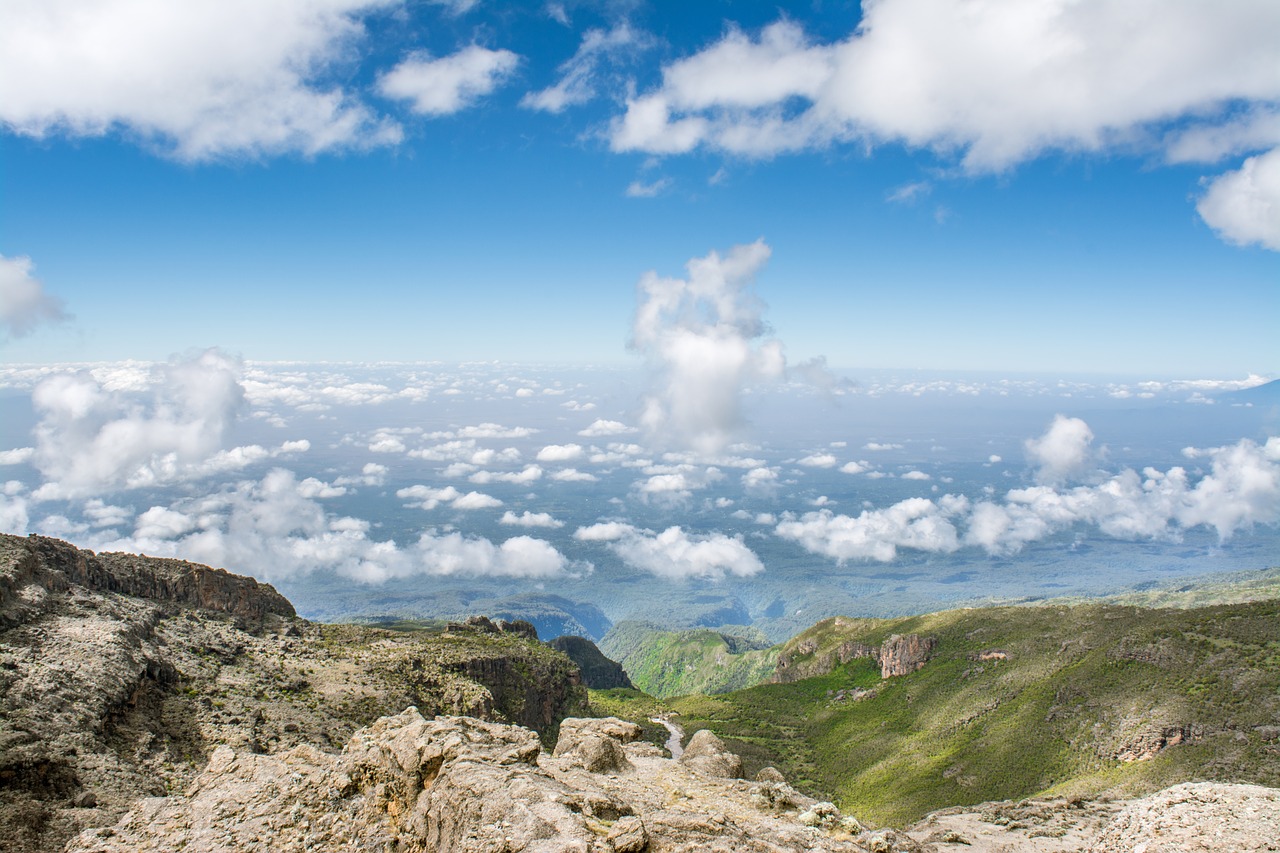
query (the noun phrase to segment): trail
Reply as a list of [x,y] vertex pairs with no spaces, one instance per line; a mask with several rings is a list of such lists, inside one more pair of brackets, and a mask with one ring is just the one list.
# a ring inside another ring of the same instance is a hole
[[683,752],[682,740],[684,735],[684,730],[679,726],[673,723],[668,719],[661,717],[651,717],[650,721],[663,725],[670,733],[665,745],[670,752],[672,759],[679,759]]

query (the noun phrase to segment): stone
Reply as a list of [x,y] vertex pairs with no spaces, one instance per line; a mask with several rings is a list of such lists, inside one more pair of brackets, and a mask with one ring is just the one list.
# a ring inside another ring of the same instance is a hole
[[615,773],[624,771],[632,766],[622,745],[637,740],[642,733],[642,729],[636,724],[610,717],[601,719],[569,718],[561,723],[559,738],[553,755],[592,773]]
[[741,758],[728,750],[723,741],[711,731],[703,729],[695,732],[678,761],[702,775],[721,778],[734,779],[743,779],[743,770]]
[[649,837],[643,822],[639,817],[631,816],[626,816],[618,819],[609,830],[607,837],[616,853],[641,853],[649,847]]
[[759,782],[764,782],[785,783],[786,779],[782,773],[772,766],[766,766],[757,773],[755,779]]

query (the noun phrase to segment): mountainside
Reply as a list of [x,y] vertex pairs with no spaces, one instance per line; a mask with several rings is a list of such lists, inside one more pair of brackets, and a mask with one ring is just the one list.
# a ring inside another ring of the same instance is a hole
[[[900,824],[942,807],[1050,793],[1136,795],[1188,780],[1248,781],[1268,785],[1280,784],[1280,600],[1178,610],[1159,610],[1102,604],[961,610],[893,620],[827,619],[780,647],[775,682],[716,696],[687,696],[672,702],[687,729],[706,726],[729,740],[752,768],[771,763],[783,769],[797,786],[874,820]],[[904,673],[885,677],[883,654],[912,636],[933,641],[925,660],[916,660]]]
[[272,754],[304,745],[337,751],[359,727],[415,704],[425,714],[449,713],[523,724],[552,742],[561,718],[585,710],[585,694],[574,663],[528,636],[529,625],[507,632],[462,626],[441,633],[395,632],[357,626],[315,624],[294,617],[292,606],[271,587],[243,577],[181,561],[82,551],[54,539],[0,535],[0,835],[13,850],[57,850],[80,828],[110,824],[134,799],[184,789],[220,745],[247,753]]
[[652,696],[663,698],[695,693],[714,694],[744,688],[768,679],[775,668],[779,649],[768,645],[762,636],[756,639],[704,628],[668,632],[645,622],[623,621],[616,624],[600,643],[600,650],[611,659],[620,663],[634,684]]

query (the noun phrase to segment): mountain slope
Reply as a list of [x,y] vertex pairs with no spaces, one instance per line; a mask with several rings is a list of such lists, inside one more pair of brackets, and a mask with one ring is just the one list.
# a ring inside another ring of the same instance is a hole
[[672,702],[687,732],[704,726],[729,739],[751,768],[775,763],[800,787],[877,821],[902,824],[940,807],[1025,797],[1042,792],[1140,794],[1177,782],[1198,779],[1280,784],[1280,601],[1267,601],[1183,610],[1160,610],[1093,604],[1070,607],[1012,607],[954,611],[893,620],[827,620],[786,644],[788,649],[812,639],[819,650],[844,642],[876,647],[895,633],[936,638],[931,659],[916,672],[885,679],[873,658],[853,658],[822,675],[715,696],[688,696]]

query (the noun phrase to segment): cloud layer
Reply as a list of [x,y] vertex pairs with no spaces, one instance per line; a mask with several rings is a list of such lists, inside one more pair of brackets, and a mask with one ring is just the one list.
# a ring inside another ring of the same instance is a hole
[[688,279],[664,278],[651,271],[643,276],[638,287],[639,302],[633,327],[632,346],[647,356],[653,375],[653,391],[646,397],[640,423],[656,441],[690,447],[702,453],[716,453],[728,444],[742,424],[741,396],[747,383],[782,378],[786,368],[781,343],[767,338],[760,302],[749,289],[755,275],[769,258],[770,248],[762,241],[733,247],[724,257],[716,252],[688,261]]

